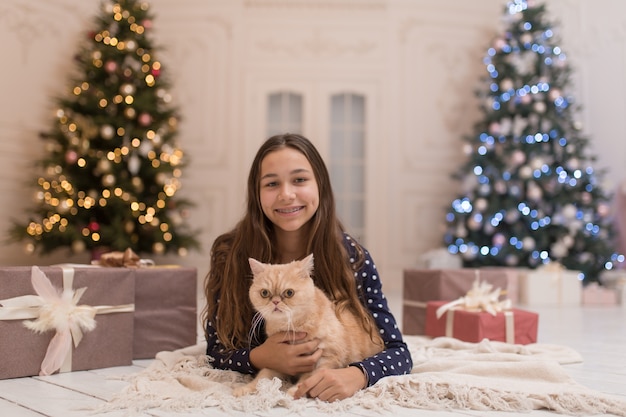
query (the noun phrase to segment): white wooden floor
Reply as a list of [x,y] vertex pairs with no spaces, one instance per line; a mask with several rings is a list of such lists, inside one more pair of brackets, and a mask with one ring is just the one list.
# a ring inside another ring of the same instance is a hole
[[[626,308],[616,307],[545,308],[526,308],[540,313],[538,342],[543,343],[569,345],[583,355],[584,363],[565,366],[573,378],[587,387],[626,398]],[[124,387],[126,382],[106,378],[113,375],[127,375],[145,367],[150,361],[138,361],[132,366],[62,374],[45,377],[37,377],[8,380],[0,380],[0,417],[34,417],[49,416],[62,417],[89,416],[89,411],[78,411],[85,406],[89,407],[105,401]],[[471,411],[439,412],[397,408],[386,414],[400,417],[451,416],[526,416],[533,417],[558,415],[547,411],[537,411],[522,414],[495,412],[488,413]],[[194,414],[176,414],[152,411],[142,416],[179,416],[194,417]],[[356,410],[345,415],[373,416],[381,414],[365,410]],[[225,416],[229,415],[212,408],[205,413],[195,415]],[[391,300],[392,311],[400,311],[399,300]],[[117,412],[105,414],[111,417],[123,417],[124,413]],[[276,409],[272,416],[286,414]]]

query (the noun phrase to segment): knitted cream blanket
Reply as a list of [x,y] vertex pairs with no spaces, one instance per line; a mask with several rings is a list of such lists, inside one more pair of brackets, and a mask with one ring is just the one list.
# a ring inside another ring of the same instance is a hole
[[469,343],[446,337],[433,339],[417,336],[405,336],[415,363],[411,375],[386,377],[373,386],[358,392],[351,398],[331,403],[308,399],[294,400],[285,393],[285,388],[278,379],[262,381],[258,393],[238,398],[231,396],[232,387],[249,382],[250,377],[235,372],[212,369],[203,354],[205,347],[201,344],[177,351],[159,353],[154,361],[144,370],[127,378],[129,384],[124,391],[113,397],[100,411],[125,410],[135,412],[154,410],[210,412],[211,407],[225,412],[262,413],[270,415],[273,409],[308,415],[312,413],[335,413],[344,411],[369,410],[392,413],[394,407],[440,410],[493,410],[517,412],[545,409],[561,414],[590,416],[602,414],[607,415],[626,416],[626,400],[589,389],[575,382],[565,371],[562,365],[581,362],[581,355],[568,347],[544,344],[515,345],[485,340],[479,343]]

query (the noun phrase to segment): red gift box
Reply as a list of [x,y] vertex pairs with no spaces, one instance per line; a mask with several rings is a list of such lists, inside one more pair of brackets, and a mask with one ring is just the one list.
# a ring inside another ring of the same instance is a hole
[[196,344],[198,340],[197,293],[197,268],[183,267],[155,266],[157,267],[142,267],[133,269],[135,278],[135,305],[134,326],[133,359],[154,358],[159,351],[170,351]]
[[533,312],[514,308],[510,310],[496,313],[495,316],[485,311],[468,311],[460,308],[447,310],[442,317],[437,318],[437,309],[449,302],[446,301],[433,301],[427,303],[425,332],[427,336],[436,337],[444,336],[451,337],[468,342],[476,343],[486,339],[518,344],[528,344],[537,342],[538,320],[538,314]]
[[477,278],[490,284],[495,288],[506,289],[509,284],[506,274],[496,269],[482,269],[462,268],[460,269],[408,269],[404,271],[403,280],[403,333],[407,335],[424,335],[426,319],[426,306],[428,301],[453,300],[465,295],[472,287]]
[[[54,311],[57,315],[63,310],[69,319],[76,321],[75,314],[80,314],[84,322],[85,315],[94,314],[95,328],[91,331],[83,329],[82,338],[76,347],[77,336],[73,334],[69,352],[62,348],[64,362],[59,371],[63,372],[131,365],[132,361],[134,290],[134,279],[130,270],[111,268],[76,267],[63,265],[40,267],[50,287],[49,291],[35,291],[32,281],[33,267],[0,267],[0,359],[0,379],[38,375],[51,341],[60,332],[52,328],[42,333],[38,333],[26,327],[23,322],[36,323],[47,312]],[[73,290],[77,301],[71,304],[66,301],[61,309],[56,308],[49,295],[57,291],[53,287],[67,291]],[[74,309],[71,314],[62,308]],[[86,288],[82,294],[81,288]]]

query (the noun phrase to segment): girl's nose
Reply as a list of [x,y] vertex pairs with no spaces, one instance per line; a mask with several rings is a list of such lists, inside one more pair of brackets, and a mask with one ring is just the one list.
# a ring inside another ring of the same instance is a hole
[[286,185],[281,188],[281,191],[279,196],[280,200],[284,201],[288,201],[295,198],[295,194],[290,186]]

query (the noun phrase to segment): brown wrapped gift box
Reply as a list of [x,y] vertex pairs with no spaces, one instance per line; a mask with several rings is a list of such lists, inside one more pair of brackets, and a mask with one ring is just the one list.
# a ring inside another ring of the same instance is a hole
[[470,290],[477,277],[483,282],[488,282],[496,288],[506,289],[508,284],[507,276],[498,270],[463,268],[459,269],[410,269],[404,270],[403,283],[403,333],[409,335],[423,335],[425,331],[426,315],[426,302],[440,300],[451,301],[463,296]]
[[197,268],[160,266],[131,269],[136,279],[133,355],[134,359],[154,358],[159,351],[168,351],[192,345],[197,343]]
[[[133,329],[133,311],[124,313],[98,314],[95,318],[97,325],[93,331],[85,333],[78,347],[72,350],[72,371],[130,365],[132,361]],[[0,379],[38,375],[50,341],[54,335],[54,330],[39,335],[23,326],[23,320],[0,320]],[[79,301],[78,305],[101,306],[108,305],[113,306],[133,304],[135,295],[135,282],[132,270],[116,268],[92,268],[75,266],[73,289],[88,287]],[[0,267],[0,300],[27,295],[37,295],[31,284],[31,266],[21,267]],[[57,266],[40,267],[56,288],[63,288],[61,267]]]

